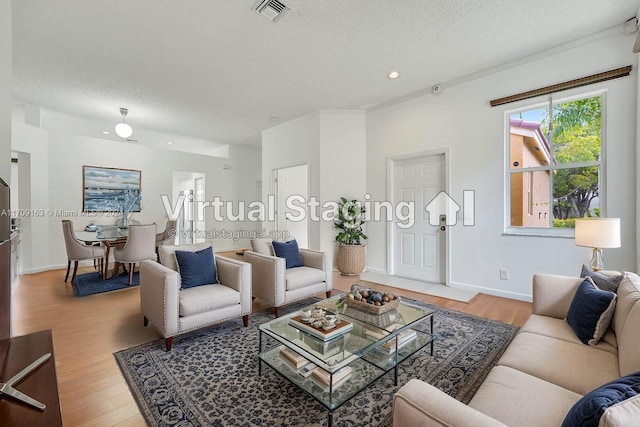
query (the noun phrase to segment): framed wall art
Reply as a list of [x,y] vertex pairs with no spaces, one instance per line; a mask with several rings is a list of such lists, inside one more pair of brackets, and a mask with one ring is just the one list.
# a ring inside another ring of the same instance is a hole
[[141,188],[141,171],[137,170],[91,166],[83,165],[83,212],[102,212],[119,211],[140,212]]

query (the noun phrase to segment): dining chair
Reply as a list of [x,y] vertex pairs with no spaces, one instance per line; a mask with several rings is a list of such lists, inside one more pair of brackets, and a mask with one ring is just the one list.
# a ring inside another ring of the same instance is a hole
[[165,227],[165,229],[162,233],[157,233],[156,238],[156,251],[158,246],[166,244],[172,245],[175,244],[175,240],[177,233],[176,224],[177,226],[177,221],[173,220],[168,220]]
[[71,282],[75,280],[79,263],[79,261],[86,260],[100,260],[100,264],[99,267],[102,275],[102,269],[105,268],[104,261],[106,251],[104,247],[89,245],[81,241],[76,238],[73,229],[73,223],[69,220],[62,220],[63,236],[64,236],[67,255],[68,259],[68,263],[64,281],[66,282],[68,278],[72,260],[74,263],[74,267]]
[[113,277],[118,275],[120,264],[126,264],[128,268],[128,284],[131,285],[132,283],[135,264],[145,260],[156,260],[156,224],[150,224],[148,225],[130,225],[128,229],[128,236],[125,244],[123,248],[114,250],[114,259],[115,263],[113,273]]

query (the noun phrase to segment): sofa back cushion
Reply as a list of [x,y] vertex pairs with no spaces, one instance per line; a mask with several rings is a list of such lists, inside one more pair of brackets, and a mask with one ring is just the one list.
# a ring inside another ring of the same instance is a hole
[[626,319],[631,309],[636,302],[640,300],[640,277],[634,273],[629,272],[625,272],[624,276],[618,287],[617,292],[618,298],[617,305],[611,325],[617,336],[620,333],[626,321]]
[[175,271],[178,271],[178,267],[176,261],[175,252],[176,250],[183,251],[189,251],[194,252],[202,250],[212,246],[210,243],[197,243],[199,244],[185,245],[162,245],[158,246],[158,254],[162,265]]
[[638,332],[640,328],[640,277],[634,273],[626,272],[624,278],[618,288],[618,300],[613,320],[612,326],[615,332],[618,345],[619,367],[621,375],[626,375],[636,371],[640,371],[640,335]]

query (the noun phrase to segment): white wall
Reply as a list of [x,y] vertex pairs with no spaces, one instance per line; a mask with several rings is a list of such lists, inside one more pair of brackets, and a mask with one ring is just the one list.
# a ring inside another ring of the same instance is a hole
[[[23,272],[28,273],[66,266],[66,257],[60,220],[67,218],[73,219],[75,230],[80,230],[92,220],[99,224],[109,224],[115,221],[114,217],[67,216],[55,212],[59,210],[82,212],[82,165],[88,165],[141,170],[142,188],[142,211],[133,214],[133,218],[143,223],[157,222],[159,231],[163,230],[167,219],[160,196],[164,194],[171,196],[173,171],[189,171],[203,173],[206,178],[206,200],[211,201],[216,194],[224,201],[246,200],[255,194],[255,183],[260,177],[259,161],[260,150],[240,146],[232,151],[229,159],[151,148],[138,144],[112,141],[45,130],[25,124],[22,116],[18,110],[14,115],[13,127],[14,131],[13,147],[15,151],[31,153],[31,209],[48,209],[54,212],[43,218],[31,218],[31,237],[28,244],[30,253],[23,255]],[[206,240],[211,242],[217,251],[247,247],[248,239],[236,240],[220,236],[214,232],[242,230],[255,225],[240,222],[214,221],[212,210],[206,209],[205,214],[206,231],[210,234]],[[230,165],[231,169],[223,169],[224,164]],[[248,169],[243,165],[250,165],[253,169]]]
[[[315,197],[321,205],[329,201],[337,201],[342,196],[361,200],[366,192],[366,175],[365,171],[366,151],[366,116],[364,110],[322,110],[316,112],[264,131],[262,137],[263,199],[269,194],[273,194],[272,181],[272,170],[305,163],[309,164],[310,184],[310,197]],[[309,247],[328,252],[334,257],[336,250],[335,236],[337,232],[332,222],[311,221]],[[319,208],[316,211],[319,217],[323,210]]]
[[0,0],[0,176],[6,183],[10,185],[11,171],[11,109],[12,77],[12,34],[11,11],[11,0]]
[[[320,116],[320,176],[321,188],[320,195],[322,201],[339,201],[340,197],[350,199],[363,200],[366,192],[366,116],[364,110],[343,111],[345,110],[330,111],[322,110]],[[320,227],[320,250],[329,252],[334,260],[334,266],[337,252],[335,237],[339,230],[335,228],[332,222],[321,222]]]
[[[450,155],[451,197],[461,199],[463,190],[475,190],[475,227],[451,226],[451,286],[468,287],[487,293],[528,300],[531,294],[531,276],[537,272],[576,275],[589,259],[590,249],[575,246],[572,238],[528,237],[503,235],[504,216],[505,154],[504,111],[542,101],[535,99],[493,108],[489,104],[489,100],[517,93],[638,62],[631,52],[632,36],[614,36],[446,89],[439,96],[427,95],[370,113],[367,117],[367,189],[375,200],[386,200],[386,166],[388,157],[448,147]],[[621,270],[636,270],[635,205],[636,184],[635,172],[637,68],[632,76],[570,91],[556,96],[572,95],[600,89],[607,89],[607,127],[606,166],[607,216],[622,218],[622,248],[605,250],[606,268]],[[368,267],[386,270],[387,229],[384,223],[373,223],[368,226],[369,236]],[[500,268],[509,270],[511,280],[499,281]]]

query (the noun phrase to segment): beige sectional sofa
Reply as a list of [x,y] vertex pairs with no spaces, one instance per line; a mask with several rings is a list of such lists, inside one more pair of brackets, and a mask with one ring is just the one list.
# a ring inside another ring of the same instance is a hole
[[[607,382],[640,370],[640,277],[633,273],[626,273],[618,288],[616,306],[609,330],[597,345],[589,346],[582,343],[565,320],[576,290],[585,279],[571,277],[539,274],[533,277],[533,313],[509,346],[497,364],[491,371],[469,404],[465,405],[425,382],[414,379],[401,388],[394,397],[393,418],[395,427],[430,426],[560,426],[571,408],[583,395]],[[600,420],[600,426],[640,426],[640,395],[608,408]]]

